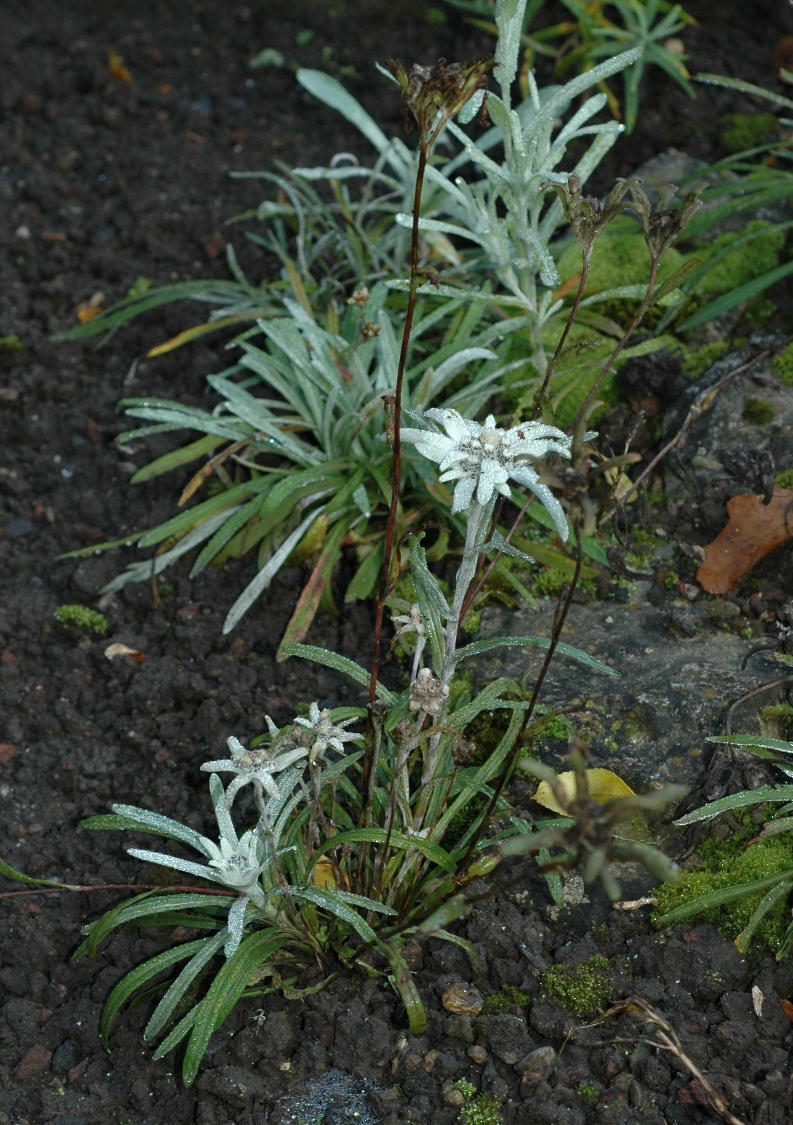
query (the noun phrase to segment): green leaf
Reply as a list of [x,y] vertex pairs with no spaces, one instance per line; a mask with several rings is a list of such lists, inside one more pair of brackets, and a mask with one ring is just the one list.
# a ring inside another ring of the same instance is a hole
[[[353,96],[348,93],[338,80],[326,73],[314,69],[299,68],[296,73],[297,82],[306,90],[318,99],[341,114],[360,131],[380,154],[390,148],[388,139],[379,127]],[[392,148],[393,159],[397,158]]]
[[408,837],[396,832],[391,832],[390,839],[385,829],[373,828],[358,828],[347,832],[339,833],[323,843],[313,857],[314,862],[329,851],[343,844],[376,843],[384,843],[388,837],[390,847],[398,849],[415,848],[433,862],[451,874],[455,872],[455,864],[448,852],[436,844],[421,837]]
[[793,868],[776,873],[764,879],[720,889],[705,893],[654,920],[658,926],[672,925],[694,915],[723,905],[749,895],[770,889],[780,883],[793,878]]
[[161,836],[177,840],[190,846],[209,858],[202,836],[195,830],[172,819],[150,810],[119,804],[113,806],[115,813],[93,816],[79,822],[76,831],[93,830],[110,830],[133,831]]
[[[348,676],[361,685],[368,687],[370,680],[370,673],[350,659],[325,649],[314,646],[302,644],[286,644],[281,650],[284,657],[297,656],[334,669]],[[392,706],[395,702],[395,696],[379,682],[377,688],[377,696]]]
[[462,895],[456,895],[437,909],[416,928],[421,932],[435,935],[442,931],[452,922],[467,918],[474,906]]
[[376,934],[372,928],[357,912],[353,910],[333,892],[316,888],[291,886],[289,890],[293,897],[309,901],[323,908],[350,926],[367,942],[376,942]]
[[211,452],[223,443],[225,439],[216,435],[207,435],[199,439],[162,456],[156,459],[135,473],[130,479],[131,484],[141,483],[189,463]]
[[450,610],[436,580],[427,567],[425,553],[420,544],[418,536],[413,536],[410,542],[410,566],[415,590],[436,673],[440,674],[444,666],[445,656],[445,637],[442,618],[448,619]]
[[778,751],[782,753],[793,754],[793,742],[768,737],[760,735],[726,735],[722,736],[710,736],[707,740],[712,742],[749,748],[755,747]]
[[211,958],[222,949],[228,935],[228,927],[223,927],[217,934],[210,938],[205,938],[191,944],[195,951],[190,961],[171,984],[154,1011],[144,1031],[144,1039],[150,1040],[165,1026],[190,985]]
[[[474,656],[501,646],[535,647],[546,650],[550,647],[550,638],[525,636],[521,637],[501,637],[489,638],[474,642],[456,651],[455,662]],[[556,652],[571,658],[595,671],[618,678],[620,674],[611,668],[579,649],[560,642],[556,647]]]
[[[100,942],[114,930],[128,922],[137,920],[148,915],[155,915],[175,909],[188,909],[192,907],[206,907],[208,895],[184,893],[152,897],[157,892],[146,892],[110,910],[91,926],[88,938],[74,954],[73,959],[78,959],[87,954],[93,957]],[[214,905],[231,906],[236,899],[232,896],[212,896]]]
[[346,604],[361,600],[365,600],[373,595],[382,566],[383,556],[383,545],[380,541],[366,556],[360,564],[355,574],[347,587],[344,600]]
[[202,938],[174,947],[161,953],[130,972],[113,988],[103,1010],[100,1027],[100,1037],[103,1047],[108,1050],[108,1039],[112,1025],[119,1011],[135,991],[157,974],[180,961],[191,957],[214,939],[208,938]]
[[781,786],[766,786],[750,791],[742,791],[720,799],[705,805],[689,813],[674,822],[679,826],[684,826],[708,819],[734,809],[771,801],[788,801],[793,799],[793,785]]
[[163,304],[179,300],[198,298],[216,304],[229,304],[244,295],[241,288],[236,282],[202,279],[161,287],[150,291],[143,297],[125,298],[111,306],[99,316],[56,336],[56,340],[76,340],[90,337],[127,323],[143,313]]
[[775,906],[777,902],[786,897],[793,888],[793,880],[786,880],[771,888],[764,896],[751,916],[745,928],[736,937],[734,943],[739,952],[745,955],[748,951],[753,936],[766,914]]
[[0,858],[0,874],[11,880],[25,884],[32,885],[36,885],[64,889],[72,889],[70,885],[43,879],[38,879],[30,877],[9,866]]
[[252,974],[289,940],[285,935],[276,935],[275,929],[269,928],[249,935],[240,945],[232,958],[224,963],[215,978],[204,1000],[197,1007],[183,1065],[183,1079],[185,1086],[191,1087],[211,1037],[227,1018],[242,995]]
[[394,942],[388,941],[378,942],[378,946],[389,960],[393,975],[394,985],[402,1000],[408,1017],[410,1030],[413,1036],[420,1038],[425,1034],[427,1026],[426,1012],[418,992],[412,975],[401,952],[396,946]]
[[725,294],[685,320],[679,327],[679,331],[688,331],[722,314],[739,304],[750,299],[793,272],[793,259],[749,281]]
[[703,259],[696,257],[692,257],[671,274],[652,295],[652,303],[657,304],[668,294],[681,287],[703,264]]

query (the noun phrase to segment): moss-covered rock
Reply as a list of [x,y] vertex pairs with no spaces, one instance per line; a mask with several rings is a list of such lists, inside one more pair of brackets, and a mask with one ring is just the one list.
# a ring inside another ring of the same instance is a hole
[[[700,867],[682,871],[678,884],[663,884],[654,891],[659,905],[652,916],[654,922],[667,913],[709,892],[767,878],[793,868],[793,834],[787,833],[746,846],[757,834],[757,827],[748,815],[737,813],[737,817],[745,823],[745,831],[732,834],[726,840],[708,839],[698,846],[697,852],[701,860]],[[695,915],[697,921],[714,924],[725,937],[734,939],[746,926],[765,892],[758,892]],[[766,942],[773,948],[777,947],[787,927],[790,911],[784,899],[775,905],[760,924],[756,933],[757,938]]]
[[774,114],[764,113],[743,115],[729,114],[722,117],[720,123],[720,141],[728,153],[737,153],[760,145],[778,129],[779,123]]
[[708,271],[695,287],[694,292],[700,295],[718,295],[726,293],[774,268],[778,264],[786,241],[786,232],[779,230],[775,224],[762,220],[754,220],[739,231],[723,233],[711,242],[696,245],[696,254],[706,263],[750,233],[767,231],[728,252]]
[[606,959],[600,956],[594,956],[582,964],[576,966],[556,965],[546,972],[540,980],[547,995],[578,1018],[582,1019],[595,1015],[607,1005],[611,996],[611,984],[607,973],[608,963]]

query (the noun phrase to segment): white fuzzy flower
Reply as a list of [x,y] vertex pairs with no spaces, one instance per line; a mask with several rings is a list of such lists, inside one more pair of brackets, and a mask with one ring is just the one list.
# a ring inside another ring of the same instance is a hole
[[402,440],[414,444],[422,455],[439,464],[441,482],[455,481],[453,513],[466,510],[474,498],[482,507],[492,499],[494,491],[510,499],[509,480],[530,488],[552,517],[560,538],[564,541],[568,538],[568,529],[562,508],[548,487],[541,483],[529,460],[541,458],[552,452],[569,459],[571,439],[556,427],[530,421],[506,430],[497,427],[493,416],[489,415],[483,425],[464,418],[455,409],[429,409],[424,417],[444,428],[424,429],[406,428],[401,431]]
[[395,626],[399,626],[395,633],[397,637],[401,635],[413,632],[417,633],[419,637],[426,637],[426,633],[420,609],[418,604],[413,604],[410,609],[409,613],[392,616],[392,620]]
[[433,716],[439,714],[446,702],[450,693],[450,688],[434,676],[429,668],[422,668],[410,685],[410,691],[409,710],[413,713],[429,714]]
[[[202,764],[201,770],[211,772],[232,772],[237,775],[226,790],[226,806],[230,807],[238,791],[247,784],[252,784],[260,793],[263,788],[271,796],[278,797],[278,788],[273,779],[274,775],[282,772],[296,761],[308,755],[308,748],[301,746],[287,749],[273,754],[267,749],[246,750],[239,740],[232,736],[226,741],[231,754],[231,759],[215,760]],[[266,718],[271,734],[277,734],[278,730],[267,715]]]
[[[228,937],[224,947],[226,958],[232,957],[242,939],[248,905],[261,909],[266,906],[266,897],[259,878],[270,862],[260,824],[239,837],[229,814],[222,785],[217,775],[212,775],[210,786],[219,832],[219,844],[181,825],[178,838],[190,843],[208,862],[199,863],[166,853],[134,848],[128,849],[128,854],[141,860],[188,874],[219,884],[238,896],[230,907],[228,917]],[[142,810],[121,806],[114,806],[141,823],[144,830],[159,824],[169,828],[176,823]]]
[[325,752],[330,747],[343,754],[345,742],[361,740],[363,735],[348,731],[344,728],[356,719],[348,719],[334,724],[332,720],[332,712],[328,709],[320,710],[316,702],[311,702],[308,719],[300,717],[296,718],[295,722],[307,730],[314,733],[315,737],[309,748],[309,761],[314,764]]

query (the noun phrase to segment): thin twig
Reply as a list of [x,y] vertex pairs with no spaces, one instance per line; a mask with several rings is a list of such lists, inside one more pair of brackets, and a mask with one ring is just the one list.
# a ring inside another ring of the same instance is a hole
[[532,416],[532,420],[537,420],[540,416],[543,400],[570,331],[577,315],[588,275],[590,262],[585,254],[581,274],[575,298],[563,330],[545,374],[544,379],[539,391]]
[[[771,355],[774,349],[766,349],[755,357],[729,372],[712,386],[702,391],[694,400],[682,425],[677,433],[659,452],[631,485],[621,498],[623,503],[633,494],[669,452],[681,443],[686,433],[711,407],[714,396],[735,377]],[[601,525],[613,517],[613,509],[600,520]]]
[[745,694],[731,705],[727,713],[725,721],[725,732],[728,736],[732,734],[732,720],[735,710],[740,706],[749,700],[759,695],[787,684],[793,684],[793,674],[763,685]]
[[[712,1085],[695,1063],[685,1052],[675,1031],[659,1012],[643,999],[638,997],[629,997],[622,1003],[614,1007],[604,1014],[603,1020],[619,1014],[637,1015],[646,1025],[650,1025],[657,1029],[657,1039],[647,1038],[643,1041],[674,1056],[699,1084],[709,1107],[721,1116],[730,1125],[746,1125],[743,1121],[732,1113],[724,1095]],[[636,1042],[636,1037],[615,1037],[609,1042]]]
[[[498,550],[486,568],[482,569],[479,579],[469,592],[463,604],[460,616],[461,623],[465,621],[468,612],[487,581],[492,574],[498,562],[503,556],[503,550]],[[517,530],[534,497],[534,493],[530,493],[508,532],[504,540],[505,545],[509,544],[514,534]],[[498,507],[492,523],[491,537],[498,524],[500,510]]]
[[617,359],[628,343],[649,309],[661,259],[653,261],[646,291],[645,296],[632,322],[603,365],[599,374],[578,412],[570,432],[576,432],[579,421],[587,416],[587,411],[604,380],[613,367]]
[[579,581],[582,564],[582,551],[580,530],[577,522],[573,524],[577,547],[574,576],[565,593],[561,596],[555,612],[550,643],[526,710],[512,750],[507,759],[500,775],[493,786],[493,792],[485,815],[482,820],[479,832],[473,836],[465,857],[460,867],[464,869],[468,864],[486,826],[495,809],[500,796],[513,771],[521,746],[521,742],[537,704],[543,684],[549,670],[572,602],[572,598]]
[[188,885],[163,886],[159,884],[115,884],[93,885],[64,885],[54,887],[43,887],[36,889],[5,892],[0,893],[0,900],[43,894],[55,894],[67,892],[86,893],[90,892],[133,891],[156,891],[164,893],[196,893],[211,896],[231,897],[231,891]]

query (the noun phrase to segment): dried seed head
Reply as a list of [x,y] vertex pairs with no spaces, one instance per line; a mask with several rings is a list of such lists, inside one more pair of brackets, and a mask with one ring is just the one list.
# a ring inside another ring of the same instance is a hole
[[418,124],[421,143],[432,143],[449,120],[458,114],[475,93],[485,88],[487,83],[487,72],[493,65],[493,59],[477,58],[465,63],[447,64],[442,58],[434,68],[414,64],[409,73],[399,60],[390,60],[386,65],[402,89],[407,109]]
[[363,286],[362,288],[355,290],[351,297],[347,299],[347,304],[353,306],[363,309],[370,296],[370,292],[366,286]]

